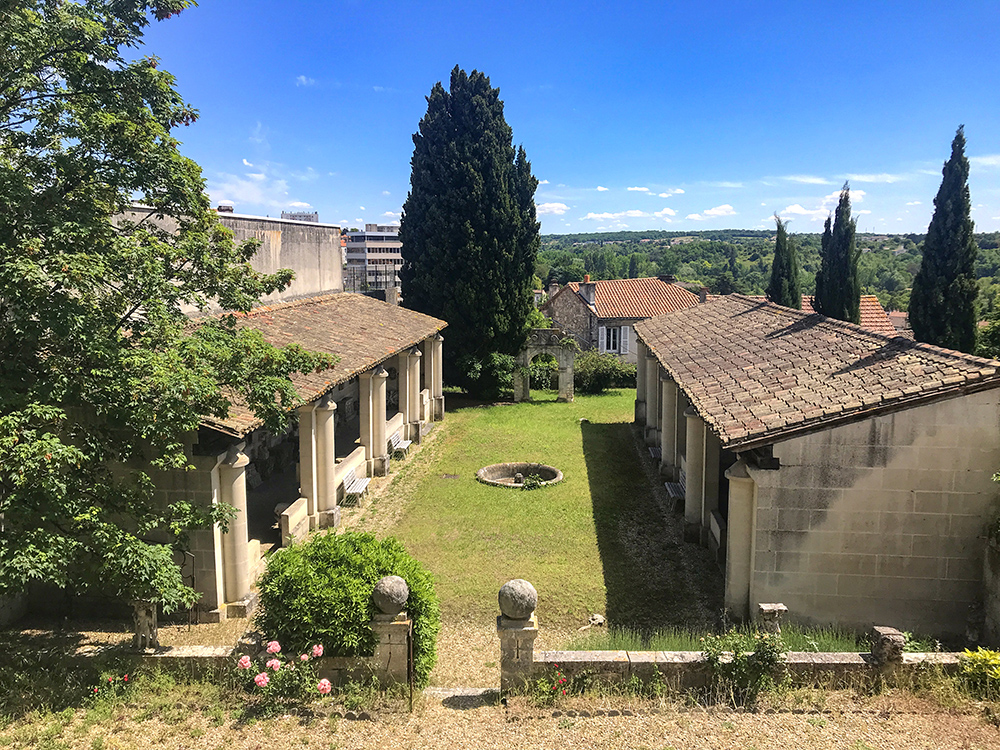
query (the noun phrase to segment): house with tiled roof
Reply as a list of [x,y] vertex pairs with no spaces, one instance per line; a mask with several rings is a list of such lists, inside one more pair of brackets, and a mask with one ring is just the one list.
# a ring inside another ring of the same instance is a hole
[[583,348],[616,353],[624,360],[632,363],[637,362],[633,330],[636,323],[651,317],[697,305],[700,297],[676,284],[672,276],[591,281],[588,275],[583,282],[572,282],[550,295],[549,300],[539,309],[558,326],[571,335]]
[[710,547],[725,566],[725,603],[735,616],[747,618],[761,602],[783,602],[798,620],[856,627],[884,624],[939,635],[965,633],[971,608],[982,596],[985,530],[1000,508],[993,475],[1000,465],[1000,363],[868,330],[858,326],[739,295],[732,295],[637,323],[638,374],[636,415],[648,443],[656,448],[667,487],[683,509],[688,538]]
[[185,562],[185,575],[201,596],[198,605],[204,620],[246,615],[253,605],[250,588],[263,567],[266,550],[304,536],[310,529],[339,526],[341,503],[359,499],[371,477],[387,475],[393,457],[420,440],[432,423],[443,417],[442,362],[444,321],[362,295],[336,292],[258,307],[236,318],[239,326],[257,329],[268,343],[279,347],[294,343],[312,351],[334,355],[336,361],[328,370],[292,374],[291,380],[303,402],[284,434],[271,434],[249,407],[233,394],[227,394],[231,404],[226,417],[206,416],[189,446],[191,471],[149,470],[161,502],[183,499],[207,504],[227,503],[237,511],[225,534],[217,528],[190,532],[190,555]]
[[[882,306],[876,295],[861,295],[859,308],[860,314],[860,326],[868,330],[888,336],[901,335],[890,316]],[[816,312],[813,295],[802,295],[802,310]],[[758,301],[765,301],[766,297],[762,295],[747,295],[751,299]]]

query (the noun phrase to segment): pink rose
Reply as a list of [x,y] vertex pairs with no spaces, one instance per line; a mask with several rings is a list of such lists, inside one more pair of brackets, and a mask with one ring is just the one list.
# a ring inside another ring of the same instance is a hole
[[266,667],[275,671],[277,671],[280,669],[281,665],[280,661],[277,659],[271,659],[266,663]]
[[249,669],[251,665],[251,661],[248,655],[243,655],[238,662],[237,667],[240,669]]
[[262,672],[255,676],[254,680],[258,687],[264,688],[269,682],[269,677],[267,674]]
[[323,646],[319,644],[317,644],[312,647],[312,657],[318,658],[322,656],[324,651]]
[[325,695],[331,692],[332,686],[328,679],[323,678],[318,682],[317,687],[318,692]]
[[278,641],[271,641],[267,644],[266,649],[267,653],[272,654],[277,653],[281,651],[281,647]]
[[309,655],[307,654],[303,654],[299,657],[300,661],[304,662],[308,660],[309,659]]

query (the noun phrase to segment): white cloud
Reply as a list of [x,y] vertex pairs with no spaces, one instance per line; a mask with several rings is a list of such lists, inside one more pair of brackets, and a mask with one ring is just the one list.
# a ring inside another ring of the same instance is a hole
[[762,201],[761,206],[765,206],[767,205],[766,202],[763,202]]
[[247,173],[246,177],[252,180],[258,181],[262,181],[266,179],[266,174],[262,173]]
[[353,222],[361,227],[364,223],[364,219],[362,218],[356,218]]
[[386,190],[383,190],[381,194],[383,195],[381,196],[387,196],[391,195],[390,191]]
[[385,211],[382,215],[384,217],[388,218],[392,218],[400,216],[400,214],[396,212],[389,211]]
[[786,218],[790,216],[806,216],[816,220],[820,220],[825,219],[829,212],[826,208],[811,209],[807,209],[799,204],[794,204],[786,207],[779,215]]
[[344,225],[346,225],[350,223],[347,219],[341,219],[338,223],[343,226]]
[[653,216],[660,218],[664,218],[668,216],[676,216],[676,211],[668,207],[666,207],[660,211],[653,213]]
[[218,200],[217,205],[224,205],[233,206],[234,202],[230,200],[223,199],[223,200]]
[[363,211],[367,210],[365,206],[359,206],[359,209]]
[[250,179],[246,177],[224,173],[219,173],[208,180],[208,191],[214,202],[224,201],[251,208],[245,212],[286,209],[291,205],[292,201],[289,195],[289,186],[286,180],[274,178],[264,174],[264,179]]
[[541,180],[540,182],[539,180],[539,185],[545,185],[550,184],[550,181],[546,180]]
[[906,175],[882,173],[876,174],[846,174],[844,178],[852,182],[891,184],[906,179]]
[[702,213],[706,216],[726,216],[735,215],[736,213],[732,206],[728,204],[725,204],[706,210]]
[[308,203],[299,201],[293,201],[288,203],[288,207],[299,209],[307,209],[312,208],[312,205]]
[[[825,207],[833,206],[839,203],[840,195],[840,191],[836,191],[829,194],[823,198],[822,205]],[[863,202],[866,191],[850,189],[849,192],[849,197],[852,204]]]
[[[985,167],[995,167],[1000,166],[1000,154],[993,154],[973,157],[969,157],[970,163],[976,166]],[[931,174],[938,174],[936,171]]]
[[741,182],[719,181],[717,182],[708,182],[704,183],[706,186],[724,188],[736,189],[744,187],[744,184]]
[[652,214],[636,209],[612,213],[610,212],[598,213],[589,213],[582,218],[585,220],[596,220],[600,221],[621,219],[626,217],[631,218],[648,218]]
[[642,187],[637,186],[633,187],[628,187],[627,190],[637,192],[648,192],[651,190],[647,187]]
[[304,75],[298,75],[295,80],[295,86],[311,86],[316,83],[315,79],[308,77]]
[[811,184],[822,185],[833,184],[831,181],[821,177],[809,175],[788,175],[781,178],[787,181],[803,184]]
[[704,217],[697,213],[693,213],[686,216],[685,218],[689,220],[702,221],[704,220]]
[[856,213],[860,215],[865,215],[873,213],[871,212],[873,211],[867,209],[863,209],[856,212]]
[[658,197],[665,198],[675,195],[683,194],[686,192],[682,189],[678,188],[672,188],[658,194]]
[[549,203],[536,204],[536,208],[537,214],[542,215],[550,214],[553,215],[560,215],[564,214],[569,210],[569,206],[563,203],[553,202]]
[[267,131],[264,127],[261,122],[258,121],[255,127],[248,138],[250,142],[257,144],[265,148],[269,148],[269,143],[267,139]]
[[916,201],[911,201],[906,203],[905,205],[910,206],[922,205],[922,202],[918,200],[914,200]]
[[602,186],[598,185],[600,186],[597,186],[596,190],[600,192],[604,192],[609,190],[609,188]]
[[242,161],[245,166],[250,167],[255,166],[251,163],[245,158],[243,158]]

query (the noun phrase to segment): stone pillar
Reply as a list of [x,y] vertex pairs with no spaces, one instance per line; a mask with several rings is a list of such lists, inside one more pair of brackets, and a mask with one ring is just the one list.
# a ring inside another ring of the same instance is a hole
[[523,687],[531,682],[534,667],[533,650],[538,631],[535,609],[537,605],[537,593],[530,583],[521,579],[516,579],[506,583],[500,590],[498,596],[501,611],[501,615],[497,617],[497,630],[501,648],[500,664],[501,670],[501,692]]
[[365,448],[366,468],[366,474],[372,477],[372,462],[375,455],[374,430],[375,420],[373,412],[373,382],[374,370],[370,370],[358,375],[359,389],[359,413],[360,443]]
[[747,469],[746,462],[742,458],[725,472],[729,482],[728,527],[724,603],[733,618],[740,620],[748,618],[749,609],[754,527],[755,484]]
[[705,423],[692,406],[683,413],[686,419],[686,445],[685,449],[686,471],[685,494],[685,540],[690,541],[700,541],[700,530],[702,518],[702,505],[704,486],[704,459]]
[[676,447],[676,406],[678,391],[677,386],[671,378],[664,376],[661,380],[661,412],[660,435],[661,460],[659,469],[661,475],[673,481],[675,477],[676,468],[674,464]]
[[409,590],[405,580],[398,576],[386,576],[378,581],[372,593],[372,600],[377,611],[370,624],[377,639],[374,656],[374,661],[377,679],[383,684],[407,682],[408,678],[408,655],[409,649],[408,638],[412,629],[412,623],[404,609],[409,595]]
[[405,417],[409,426],[409,439],[417,443],[421,441],[421,429],[420,374],[422,355],[418,347],[411,347],[408,358],[409,370],[408,389],[409,393],[408,402],[408,413]]
[[760,623],[760,628],[762,632],[771,634],[780,635],[781,631],[780,626],[781,617],[788,611],[786,606],[782,603],[758,603],[758,616]]
[[444,338],[439,332],[433,339],[433,383],[432,394],[434,419],[437,421],[443,418],[445,408],[443,390],[443,344]]
[[649,352],[646,358],[646,375],[645,379],[646,391],[646,418],[645,441],[647,445],[659,445],[660,412],[659,407],[660,383],[660,368],[658,360]]
[[386,384],[389,373],[381,366],[371,375],[371,417],[372,451],[370,476],[386,476],[389,471],[390,458],[388,454],[386,427]]
[[299,471],[300,493],[307,501],[307,511],[310,518],[316,517],[318,510],[317,499],[319,494],[317,472],[316,418],[314,411],[317,404],[313,402],[302,406],[297,409],[299,421]]
[[557,401],[562,402],[572,402],[574,399],[574,353],[565,351],[557,357],[559,363],[558,378],[558,392]]
[[701,544],[706,547],[711,533],[711,519],[713,512],[719,508],[719,487],[721,452],[721,445],[719,437],[706,425],[705,430],[703,468],[703,498],[701,506]]
[[895,628],[883,626],[874,626],[870,635],[872,661],[874,665],[883,669],[890,668],[902,664],[906,641],[905,634]]
[[643,426],[646,424],[646,370],[645,365],[647,349],[643,341],[636,339],[637,367],[636,375],[637,383],[634,420],[636,424]]
[[332,395],[328,394],[320,399],[313,413],[316,427],[316,470],[317,506],[318,512],[315,524],[310,516],[310,527],[339,527],[340,510],[337,501],[335,435],[335,414],[337,406]]
[[219,466],[219,488],[220,502],[226,503],[236,508],[236,513],[223,537],[224,587],[226,601],[230,603],[244,600],[248,596],[250,588],[249,570],[247,510],[245,468],[250,463],[248,458],[242,451],[246,444],[242,442],[231,447],[224,460]]
[[674,423],[676,428],[674,446],[674,456],[673,461],[677,478],[680,482],[681,459],[686,441],[687,427],[687,421],[684,415],[689,402],[684,393],[678,388],[677,392],[676,403],[675,418]]

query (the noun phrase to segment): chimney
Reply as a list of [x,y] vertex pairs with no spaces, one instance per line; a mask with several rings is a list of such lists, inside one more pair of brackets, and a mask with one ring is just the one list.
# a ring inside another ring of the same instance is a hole
[[557,294],[560,288],[559,283],[554,281],[549,284],[547,291],[548,298],[551,299]]
[[676,281],[676,277],[674,275],[664,274],[658,275],[658,279],[667,284],[672,284]]
[[584,281],[580,283],[579,288],[580,293],[589,305],[595,305],[596,288],[596,284],[590,280],[590,275],[586,274],[584,280]]
[[394,285],[386,287],[385,292],[385,301],[389,304],[395,306],[399,306],[400,294],[400,288]]
[[702,286],[699,292],[699,303],[707,303],[707,298],[709,291],[709,287]]
[[222,213],[233,213],[234,209],[233,205],[229,204],[221,204],[216,208],[217,212]]

